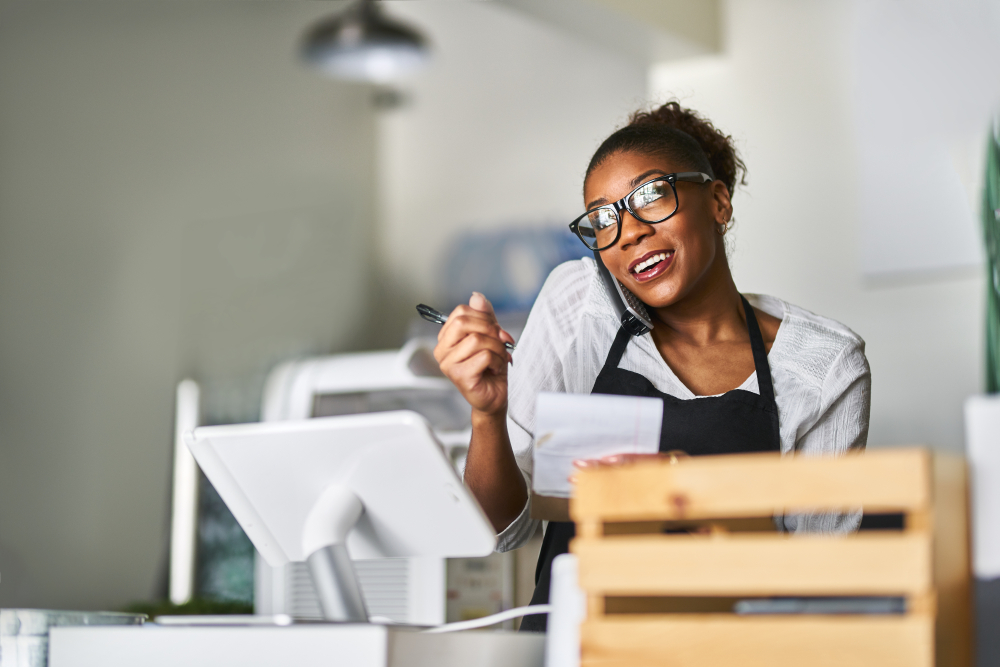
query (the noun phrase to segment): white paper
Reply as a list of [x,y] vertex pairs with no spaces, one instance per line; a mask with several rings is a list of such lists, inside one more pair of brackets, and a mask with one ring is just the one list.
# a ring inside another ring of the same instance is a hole
[[968,399],[965,406],[967,450],[971,466],[971,490],[973,517],[974,568],[977,577],[990,579],[1000,576],[1000,481],[1000,400],[999,396],[973,396]]
[[634,453],[656,453],[659,448],[664,402],[659,398],[591,394],[587,395],[543,392],[537,397],[532,489],[536,494],[554,497],[569,498],[571,486],[568,479],[574,472],[573,461],[581,459],[595,459],[615,454]]

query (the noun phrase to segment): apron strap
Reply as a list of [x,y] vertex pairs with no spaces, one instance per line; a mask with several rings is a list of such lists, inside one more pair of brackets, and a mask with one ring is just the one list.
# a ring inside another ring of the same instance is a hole
[[775,401],[772,379],[765,346],[753,307],[749,303],[746,298],[740,295],[744,308],[758,382],[760,395],[771,402]]
[[619,329],[607,356],[605,363],[595,383],[595,386],[600,379],[617,371],[624,352],[633,335],[622,325]]

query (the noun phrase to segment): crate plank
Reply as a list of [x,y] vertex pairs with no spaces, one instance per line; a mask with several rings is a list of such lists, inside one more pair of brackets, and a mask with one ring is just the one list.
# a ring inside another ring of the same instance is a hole
[[571,551],[579,557],[580,586],[588,592],[616,595],[896,595],[925,593],[931,590],[931,541],[928,533],[863,534],[849,537],[793,536],[776,534],[682,535],[611,537],[592,539],[577,538],[571,544]]
[[570,502],[570,515],[575,520],[628,521],[769,516],[773,513],[809,508],[839,511],[863,507],[869,512],[917,510],[930,507],[930,453],[919,448],[863,454],[849,454],[838,458],[797,456],[785,457],[769,453],[699,457],[684,460],[674,466],[667,461],[649,461],[608,469],[581,470],[578,474],[574,495]]
[[934,659],[933,620],[929,615],[870,617],[847,616],[777,617],[737,617],[730,615],[660,616],[631,615],[586,621],[581,627],[582,643],[582,667],[803,667],[932,667]]
[[938,453],[934,459],[932,524],[934,529],[933,556],[933,573],[937,595],[937,667],[967,667],[973,664],[972,647],[972,632],[971,551],[969,547],[969,498],[967,490],[967,466],[963,457]]

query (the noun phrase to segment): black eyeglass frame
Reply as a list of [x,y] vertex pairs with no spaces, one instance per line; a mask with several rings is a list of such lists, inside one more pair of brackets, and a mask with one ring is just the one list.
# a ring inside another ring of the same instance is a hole
[[[704,172],[682,172],[673,173],[651,179],[639,185],[622,198],[615,202],[596,207],[587,211],[569,224],[569,229],[590,249],[598,252],[614,246],[620,239],[622,227],[622,210],[626,211],[636,219],[647,224],[656,224],[664,221],[675,215],[679,207],[679,199],[676,188],[676,182],[681,181],[698,183],[702,184],[714,181],[714,177]],[[657,220],[646,220],[633,211],[628,201],[636,192],[650,184],[659,181],[667,181],[670,185],[674,196],[675,208],[671,213],[664,217]],[[617,221],[617,231],[614,240],[606,246],[600,247],[594,247],[589,244],[580,232],[579,224],[581,220],[595,211],[609,207],[614,211]]]

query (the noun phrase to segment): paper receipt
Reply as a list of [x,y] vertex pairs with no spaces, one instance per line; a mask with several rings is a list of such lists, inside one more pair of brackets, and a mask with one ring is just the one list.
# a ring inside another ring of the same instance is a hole
[[565,498],[570,496],[571,486],[568,479],[574,472],[573,461],[580,459],[594,459],[615,454],[630,453],[653,453],[658,452],[663,412],[663,400],[658,398],[593,394],[588,395],[544,392],[538,395],[536,409],[532,489],[538,495]]

